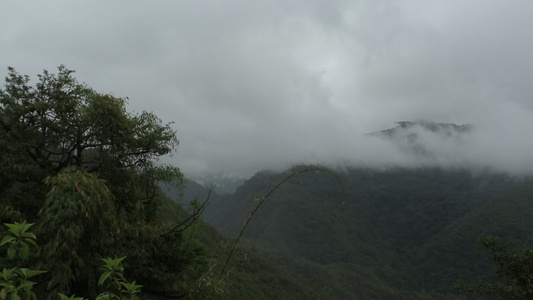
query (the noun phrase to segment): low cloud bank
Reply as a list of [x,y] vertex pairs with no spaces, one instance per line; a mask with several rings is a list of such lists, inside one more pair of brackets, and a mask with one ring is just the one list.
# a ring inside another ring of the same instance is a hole
[[[215,170],[230,176],[247,177],[260,170],[283,170],[294,164],[319,164],[331,167],[349,167],[386,168],[396,167],[415,168],[427,167],[462,168],[483,171],[505,172],[514,175],[533,175],[533,143],[528,133],[533,131],[533,117],[527,112],[506,112],[499,110],[500,114],[510,114],[513,119],[501,118],[462,127],[469,129],[460,132],[450,131],[446,128],[428,129],[427,124],[416,123],[408,128],[396,127],[397,131],[391,136],[347,131],[342,134],[329,135],[325,132],[316,132],[315,138],[301,134],[294,137],[280,135],[277,140],[267,140],[249,147],[237,148],[231,153],[226,153],[228,159],[204,164],[204,172]],[[442,123],[436,125],[442,127],[452,125]],[[255,147],[255,152],[247,152]]]

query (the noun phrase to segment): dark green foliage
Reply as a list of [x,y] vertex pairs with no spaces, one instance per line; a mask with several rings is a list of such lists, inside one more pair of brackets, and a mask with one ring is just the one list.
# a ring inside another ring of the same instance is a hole
[[494,197],[476,210],[453,222],[415,252],[415,257],[414,261],[419,271],[417,280],[426,287],[433,286],[440,286],[444,288],[451,286],[459,280],[470,282],[480,275],[489,275],[493,273],[490,259],[475,249],[477,244],[478,236],[482,234],[494,236],[499,236],[508,240],[514,240],[524,246],[533,244],[533,193],[533,186],[529,184],[524,187],[498,197]]
[[39,82],[33,87],[29,85],[29,77],[20,75],[10,68],[5,87],[0,93],[0,149],[3,154],[0,161],[2,167],[0,196],[7,204],[24,213],[29,220],[33,220],[42,203],[33,199],[43,199],[48,190],[42,183],[45,177],[55,175],[64,168],[71,166],[97,174],[99,178],[106,180],[112,193],[120,204],[133,208],[141,201],[145,206],[152,200],[156,182],[160,180],[181,180],[181,174],[177,168],[169,166],[162,166],[155,163],[158,157],[171,153],[179,145],[175,133],[168,124],[164,125],[155,115],[146,112],[136,115],[129,114],[125,109],[126,100],[108,95],[102,95],[79,83],[72,76],[73,71],[60,67],[57,75],[46,72],[39,76]]
[[[157,163],[160,156],[172,154],[178,145],[175,131],[149,111],[133,114],[126,111],[126,99],[98,93],[75,79],[71,70],[61,66],[57,75],[44,71],[32,87],[28,76],[20,75],[10,67],[4,88],[0,90],[0,195],[0,222],[9,222],[27,220],[35,224],[42,242],[39,253],[29,258],[29,264],[49,269],[37,291],[44,294],[52,293],[76,294],[94,298],[98,293],[98,275],[102,257],[129,256],[125,266],[125,278],[134,278],[145,287],[146,295],[189,295],[193,285],[203,278],[210,267],[211,257],[203,244],[192,236],[185,236],[187,230],[179,225],[186,212],[178,216],[167,215],[165,220],[159,219],[160,207],[166,200],[158,185],[161,181],[179,188],[184,178],[177,167]],[[167,233],[178,225],[178,231]]]
[[[104,264],[101,268],[102,273],[98,282],[98,286],[106,285],[106,291],[97,296],[94,300],[109,300],[113,299],[122,300],[140,300],[139,296],[141,285],[137,285],[135,281],[131,282],[126,281],[123,272],[122,262],[126,257],[111,259],[113,258],[102,259]],[[33,270],[17,266],[10,269],[3,268],[0,278],[0,299],[20,300],[23,299],[37,299],[37,295],[34,290],[34,286],[37,282],[28,280],[47,271]],[[29,252],[29,244],[37,247],[35,234],[28,231],[33,224],[20,223],[16,222],[12,224],[5,224],[9,229],[8,233],[0,243],[0,247],[8,244],[7,257],[11,260],[19,258],[19,263],[24,261],[27,257]],[[86,298],[73,296],[67,296],[61,293],[57,293],[58,297],[63,300],[83,300]],[[45,297],[42,294],[38,297]]]
[[[333,175],[338,181],[342,188],[342,183],[338,179],[338,178],[333,172],[328,169],[319,167],[310,167],[306,168],[300,168],[296,170],[290,170],[286,172],[286,176],[277,183],[268,191],[263,196],[259,197],[255,197],[255,203],[252,204],[252,208],[237,236],[236,239],[231,248],[225,263],[221,271],[224,272],[233,254],[236,247],[244,233],[251,221],[264,203],[268,200],[271,195],[279,189],[292,178],[311,172],[322,173],[320,172],[333,174]],[[344,206],[344,199],[342,203]]]
[[28,299],[37,299],[36,295],[33,290],[33,286],[37,283],[30,278],[45,273],[45,271],[37,270],[33,270],[21,267],[20,263],[22,263],[28,258],[30,251],[30,246],[37,246],[35,234],[29,231],[33,224],[24,222],[20,223],[17,222],[12,224],[4,224],[9,228],[8,232],[0,242],[0,247],[7,246],[7,259],[16,261],[17,266],[10,268],[3,268],[0,275],[0,299],[9,299],[13,300]]
[[118,255],[116,247],[120,239],[122,223],[117,218],[117,210],[114,203],[114,198],[103,181],[93,174],[71,167],[61,171],[58,175],[46,178],[44,183],[51,188],[45,200],[41,211],[40,226],[43,239],[47,241],[41,252],[44,269],[50,270],[49,288],[57,288],[65,291],[69,290],[71,282],[79,280],[89,281],[92,273],[91,265],[99,265],[99,259],[105,255]]
[[[478,235],[484,232],[491,233],[500,227],[502,236],[513,237],[524,242],[531,241],[533,223],[531,193],[526,190],[513,192],[502,198],[495,198],[527,183],[526,179],[512,178],[506,175],[489,173],[475,173],[465,170],[419,169],[392,169],[387,170],[351,169],[337,173],[345,188],[346,194],[335,179],[321,174],[310,173],[295,177],[279,188],[261,207],[249,224],[244,236],[258,243],[262,253],[275,263],[272,267],[282,274],[287,274],[323,299],[467,299],[452,288],[459,279],[471,279],[474,274],[484,274],[488,265],[473,249]],[[237,235],[247,215],[255,205],[254,199],[263,195],[286,175],[262,172],[248,180],[232,195],[227,195],[206,209],[205,219],[232,236]]]
[[131,282],[127,281],[123,274],[124,270],[122,263],[126,257],[122,257],[120,258],[111,258],[101,259],[105,263],[101,268],[102,273],[98,281],[98,286],[106,286],[106,291],[98,296],[95,300],[109,300],[113,299],[126,300],[140,300],[139,295],[141,292],[142,285],[138,285],[135,281]]
[[25,221],[21,223],[16,222],[13,224],[5,224],[9,229],[8,234],[2,239],[0,243],[0,247],[4,245],[9,244],[7,252],[7,259],[14,259],[18,252],[18,258],[23,261],[27,259],[29,255],[30,244],[31,245],[37,246],[36,241],[36,237],[33,233],[28,231],[34,224],[27,224]]
[[469,293],[495,295],[498,299],[519,300],[533,299],[533,250],[530,248],[518,248],[514,247],[512,242],[502,243],[499,238],[482,235],[480,237],[480,243],[483,247],[492,251],[492,259],[496,266],[496,277],[493,282],[489,282],[483,277],[479,277],[479,283],[470,285],[460,284],[458,288]]

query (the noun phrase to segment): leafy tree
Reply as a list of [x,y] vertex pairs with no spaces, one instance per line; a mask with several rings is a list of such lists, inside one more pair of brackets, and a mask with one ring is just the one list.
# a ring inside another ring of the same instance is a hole
[[73,71],[60,65],[57,75],[44,71],[34,86],[30,85],[30,78],[17,73],[13,68],[9,68],[4,88],[0,90],[0,194],[0,222],[9,222],[27,220],[35,224],[42,239],[42,246],[34,259],[36,267],[47,269],[46,288],[58,293],[70,294],[74,293],[94,298],[98,290],[97,276],[101,257],[129,256],[126,272],[143,282],[146,291],[161,295],[188,294],[183,285],[175,281],[185,278],[193,283],[201,277],[185,276],[183,270],[198,268],[198,273],[209,268],[209,258],[201,244],[190,243],[181,236],[190,222],[176,230],[176,223],[166,223],[157,218],[163,195],[158,186],[159,182],[166,182],[179,188],[184,180],[178,167],[158,163],[160,156],[171,155],[180,143],[170,123],[164,124],[155,114],[144,111],[135,115],[126,110],[126,99],[99,93],[73,78]]
[[516,248],[512,248],[513,242],[501,243],[500,238],[482,235],[480,238],[480,244],[487,249],[492,250],[492,258],[496,265],[496,275],[498,280],[489,283],[485,278],[480,277],[478,283],[469,285],[461,284],[457,286],[460,290],[475,294],[479,294],[496,295],[498,299],[519,300],[533,299],[533,250],[526,248],[522,249]]
[[43,199],[48,190],[42,183],[45,177],[55,175],[64,168],[71,166],[88,171],[107,181],[112,193],[120,204],[132,209],[140,203],[147,208],[152,202],[157,180],[177,181],[181,183],[182,175],[176,167],[156,165],[157,157],[173,153],[179,142],[169,124],[164,124],[152,113],[144,112],[134,115],[125,110],[126,99],[97,93],[83,84],[79,84],[72,75],[73,71],[61,66],[57,76],[44,71],[35,87],[29,86],[29,77],[20,75],[10,68],[5,87],[0,93],[0,148],[3,154],[0,161],[2,173],[2,196],[11,204],[22,201],[23,210],[32,220],[43,202],[32,201],[36,198]]

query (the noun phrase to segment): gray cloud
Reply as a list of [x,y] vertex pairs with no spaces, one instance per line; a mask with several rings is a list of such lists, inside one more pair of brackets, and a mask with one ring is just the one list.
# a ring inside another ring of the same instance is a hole
[[[159,1],[155,3],[141,1],[43,2],[37,1],[0,3],[0,50],[0,75],[4,75],[8,64],[22,73],[34,76],[43,69],[54,70],[60,63],[77,71],[77,77],[99,91],[130,97],[130,109],[153,111],[165,121],[174,121],[182,144],[176,155],[169,160],[191,175],[207,171],[245,176],[264,168],[283,168],[292,163],[339,163],[378,165],[414,165],[427,164],[489,166],[500,170],[526,172],[532,171],[533,145],[527,137],[533,128],[532,74],[533,70],[532,3],[525,1],[505,2],[495,1],[262,1]],[[385,142],[363,138],[364,133],[394,126],[395,121],[420,119],[473,124],[480,128],[465,141],[449,144],[428,136],[426,141],[439,155],[429,162],[401,153]]]

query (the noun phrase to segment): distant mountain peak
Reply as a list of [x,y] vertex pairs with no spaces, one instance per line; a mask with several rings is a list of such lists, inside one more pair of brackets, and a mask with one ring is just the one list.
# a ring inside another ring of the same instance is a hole
[[383,137],[396,137],[399,135],[403,136],[405,133],[414,131],[415,129],[419,129],[448,137],[464,133],[470,132],[474,127],[470,124],[459,125],[452,123],[438,123],[430,121],[420,120],[422,121],[400,121],[396,122],[397,126],[393,128],[372,132],[367,134],[368,136]]
[[472,131],[475,128],[469,124],[459,125],[452,123],[438,123],[430,121],[397,121],[398,126],[388,129],[373,132],[366,134],[366,136],[375,137],[389,141],[403,152],[405,152],[426,157],[434,157],[438,151],[435,147],[435,141],[440,141],[447,144],[458,140],[466,134]]

